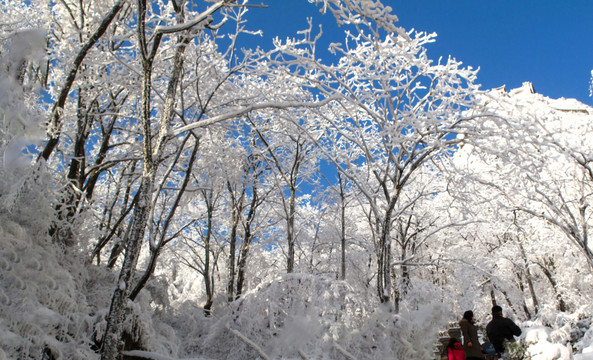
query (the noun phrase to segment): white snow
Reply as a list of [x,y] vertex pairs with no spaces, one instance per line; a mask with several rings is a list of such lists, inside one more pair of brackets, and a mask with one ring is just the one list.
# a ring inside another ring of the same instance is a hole
[[524,339],[527,344],[535,344],[541,341],[548,341],[550,338],[550,334],[552,331],[550,328],[542,326],[530,328],[524,332]]
[[593,113],[593,109],[589,106],[586,105],[575,99],[571,98],[561,98],[559,99],[552,99],[550,102],[550,106],[554,109],[561,111],[570,112],[577,112],[591,115]]
[[570,360],[572,357],[571,351],[566,347],[560,344],[552,343],[545,341],[541,341],[536,344],[531,345],[527,348],[530,359],[535,360]]
[[[40,359],[48,349],[59,359],[98,360],[114,286],[123,291],[134,285],[145,265],[179,185],[175,179],[185,172],[187,149],[180,139],[191,130],[200,141],[194,176],[166,235],[179,231],[161,254],[155,273],[134,301],[127,299],[125,333],[134,349],[124,354],[149,360],[259,359],[430,359],[439,333],[469,308],[484,325],[494,296],[512,305],[507,310],[524,331],[518,340],[534,360],[593,360],[593,277],[582,254],[565,236],[590,227],[591,180],[570,159],[593,159],[592,126],[593,109],[573,99],[548,99],[527,82],[507,93],[505,87],[482,94],[497,117],[479,114],[475,127],[459,128],[457,158],[438,157],[407,172],[392,172],[415,157],[406,151],[438,149],[444,140],[440,136],[409,142],[444,125],[456,127],[476,120],[459,114],[473,106],[475,72],[453,59],[433,65],[422,46],[435,40],[433,35],[407,33],[395,25],[398,18],[376,0],[309,0],[332,12],[339,23],[363,26],[365,21],[376,21],[378,27],[401,35],[373,37],[373,27],[332,46],[344,57],[334,64],[309,68],[322,60],[305,58],[314,49],[313,38],[275,43],[291,54],[259,54],[258,61],[225,58],[222,44],[205,34],[188,43],[175,119],[155,180],[158,190],[139,199],[142,205],[154,205],[149,220],[150,247],[145,245],[134,277],[118,283],[117,270],[106,266],[114,241],[100,251],[101,258],[88,259],[93,247],[112,229],[122,243],[133,216],[125,214],[124,194],[137,191],[141,152],[137,139],[138,84],[136,36],[134,19],[123,19],[109,31],[110,43],[101,40],[85,60],[76,86],[64,107],[62,137],[56,156],[34,166],[23,150],[45,135],[46,114],[39,104],[38,82],[20,84],[10,63],[26,59],[37,77],[43,77],[46,48],[52,56],[48,103],[80,47],[76,40],[88,33],[74,26],[80,15],[92,29],[106,2],[89,2],[87,13],[58,1],[25,23],[0,10],[0,33],[0,360],[14,358]],[[295,137],[324,144],[326,131],[336,137],[335,149],[306,145],[304,165],[308,178],[295,174],[298,183],[319,183],[317,165],[322,155],[338,159],[348,180],[345,197],[346,280],[340,279],[340,241],[336,194],[330,186],[298,196],[295,208],[296,271],[287,275],[285,242],[288,214],[280,165],[290,164]],[[114,109],[118,115],[106,166],[94,197],[77,203],[75,219],[58,218],[56,209],[67,202],[64,189],[85,189],[65,181],[78,122],[86,115],[96,116],[85,150],[86,174],[96,159],[96,141]],[[154,2],[151,31],[165,35],[154,62],[153,115],[162,111],[161,95],[168,80],[176,33],[197,26],[227,1],[217,1],[202,14],[187,8],[188,21],[177,26],[168,21],[164,2]],[[230,222],[238,218],[240,240],[247,232],[247,215],[242,213],[257,187],[263,204],[256,214],[243,294],[236,301],[228,301],[227,282],[234,274],[224,269],[229,257]],[[388,215],[385,269],[393,270],[383,286],[390,299],[384,304],[377,297],[379,217]],[[47,233],[53,225],[74,227],[74,245],[64,245]],[[205,211],[199,195],[207,190],[214,199],[213,228],[201,228]],[[40,30],[12,31],[36,23],[51,23],[59,39]],[[514,205],[535,204],[539,195],[552,209],[540,204],[529,218]],[[202,104],[209,103],[199,122],[182,106]],[[228,189],[243,185],[242,206],[231,204]],[[211,312],[204,314],[207,279],[214,295]],[[552,226],[562,216],[579,223],[566,230]],[[18,14],[30,2],[10,1],[6,5]],[[248,114],[250,122],[266,130],[257,137],[244,121]],[[261,171],[241,162],[242,156],[261,163]],[[392,213],[383,196],[397,192]],[[466,163],[467,169],[446,168],[449,160]],[[304,121],[312,121],[312,134],[300,134]],[[118,99],[112,92],[120,89],[127,102],[113,106]],[[223,15],[238,16],[243,6],[232,7]],[[291,67],[299,70],[298,82],[290,81]],[[561,295],[569,311],[556,311]],[[542,221],[537,215],[547,210],[555,215]],[[289,59],[290,67],[282,67],[282,55]],[[122,52],[107,46],[121,42]],[[202,240],[206,232],[210,241],[208,250]],[[356,191],[348,188],[353,183],[364,186]],[[541,269],[551,270],[552,282]],[[121,215],[121,233],[115,225]],[[397,109],[386,109],[396,100]],[[401,140],[407,145],[391,148]]]

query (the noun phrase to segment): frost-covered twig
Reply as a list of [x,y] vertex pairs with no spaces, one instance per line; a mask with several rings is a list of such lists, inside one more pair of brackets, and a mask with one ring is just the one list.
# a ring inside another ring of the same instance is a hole
[[130,351],[124,351],[123,350],[122,355],[129,356],[135,358],[145,359],[150,360],[175,360],[175,359],[158,354],[151,352],[136,350],[132,350]]
[[253,111],[269,109],[279,109],[302,108],[319,108],[337,99],[339,97],[335,95],[316,102],[286,101],[276,101],[259,103],[246,106],[220,115],[214,116],[208,119],[185,125],[171,131],[170,136],[175,137],[193,129],[201,128],[227,120],[249,113]]
[[334,346],[336,349],[337,350],[348,359],[351,360],[356,360],[356,359],[353,355],[348,352],[338,344],[334,342]]
[[255,350],[256,350],[263,360],[270,360],[270,357],[256,344],[242,334],[238,331],[232,329],[227,326],[228,330],[235,335],[242,341],[246,344],[250,346]]
[[207,9],[204,13],[200,14],[197,18],[191,21],[184,23],[176,25],[170,26],[157,26],[155,32],[166,34],[184,31],[184,30],[188,30],[197,25],[211,16],[218,10],[228,4],[232,2],[231,0],[223,0],[216,3]]
[[48,135],[49,139],[43,151],[39,154],[39,158],[43,158],[46,162],[57,145],[59,140],[61,124],[60,119],[67,99],[79,69],[87,54],[97,41],[101,38],[108,28],[115,17],[124,6],[127,0],[118,0],[104,18],[99,26],[96,30],[89,38],[79,51],[75,59],[51,112],[51,118],[48,123]]
[[306,354],[305,355],[303,351],[299,349],[298,352],[298,353],[301,357],[304,360],[309,360],[309,359]]

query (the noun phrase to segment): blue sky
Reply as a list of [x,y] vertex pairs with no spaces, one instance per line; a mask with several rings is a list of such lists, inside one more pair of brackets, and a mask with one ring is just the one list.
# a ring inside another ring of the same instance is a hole
[[[428,0],[382,0],[383,4],[391,6],[400,21],[399,25],[407,30],[414,29],[438,34],[436,43],[428,45],[429,55],[433,58],[452,56],[475,68],[480,67],[478,81],[484,89],[506,85],[508,89],[519,87],[525,81],[531,81],[538,93],[554,98],[575,98],[589,105],[593,105],[593,98],[589,96],[589,89],[593,59],[593,0]],[[342,37],[331,16],[320,16],[316,7],[303,0],[257,0],[252,3],[269,5],[264,9],[251,9],[248,18],[251,29],[262,28],[266,36],[259,40],[263,45],[276,35],[281,37],[294,36],[294,32],[307,26],[306,17],[313,16],[315,22],[323,22],[325,36],[331,36],[333,41],[340,41]]]

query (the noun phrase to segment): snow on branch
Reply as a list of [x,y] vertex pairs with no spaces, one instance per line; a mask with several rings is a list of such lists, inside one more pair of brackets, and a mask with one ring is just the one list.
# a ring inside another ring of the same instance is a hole
[[590,96],[592,96],[593,98],[593,70],[591,70],[591,74],[590,87]]
[[338,344],[334,342],[334,346],[338,352],[339,352],[347,358],[347,359],[352,360],[356,360],[356,358],[342,347]]
[[409,37],[404,29],[395,25],[399,21],[398,17],[394,14],[392,8],[384,5],[378,0],[309,0],[309,2],[322,5],[321,13],[325,13],[327,10],[331,11],[336,20],[339,25],[346,24],[356,24],[366,23],[369,27],[372,22],[379,28],[382,28],[391,33],[395,33],[409,41]]
[[247,106],[210,118],[206,120],[197,122],[180,127],[172,131],[171,136],[177,136],[185,132],[198,128],[202,128],[211,125],[243,115],[253,111],[267,109],[278,109],[301,108],[317,108],[325,105],[332,101],[336,100],[339,96],[332,96],[318,102],[309,103],[290,101],[286,102],[280,101],[259,103]]
[[168,26],[159,26],[155,29],[156,33],[167,34],[178,32],[190,29],[206,19],[221,8],[234,0],[223,0],[216,3],[210,7],[203,13],[198,16],[198,17],[191,21],[176,25]]
[[303,351],[299,349],[298,352],[299,356],[304,360],[309,360],[309,356],[308,358],[307,356]]
[[242,334],[238,331],[232,329],[227,326],[228,330],[235,335],[242,341],[246,344],[252,347],[253,349],[257,351],[260,356],[265,360],[270,360],[270,357],[256,344]]
[[123,350],[122,355],[127,356],[138,359],[157,360],[175,360],[175,359],[158,354],[151,352],[136,350],[132,350],[130,351],[124,351]]

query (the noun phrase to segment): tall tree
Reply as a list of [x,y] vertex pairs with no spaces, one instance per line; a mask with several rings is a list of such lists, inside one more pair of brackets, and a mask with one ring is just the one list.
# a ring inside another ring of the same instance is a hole
[[[312,181],[312,175],[316,172],[317,166],[316,147],[301,129],[307,126],[307,118],[299,119],[301,112],[283,111],[276,116],[280,119],[281,123],[271,123],[271,126],[262,125],[253,123],[259,137],[261,146],[265,149],[268,156],[268,162],[276,175],[273,179],[279,194],[280,206],[286,226],[286,239],[287,243],[286,252],[287,273],[295,272],[295,250],[298,234],[297,223],[297,202],[299,187],[306,181]],[[269,122],[264,119],[264,124]]]
[[[460,157],[465,157],[478,150],[489,155],[481,155],[484,173],[478,178],[507,200],[510,210],[518,210],[554,225],[578,249],[593,272],[593,252],[589,244],[591,191],[593,184],[593,159],[590,155],[593,144],[589,136],[583,135],[590,133],[593,109],[573,100],[553,100],[537,94],[530,83],[525,83],[521,88],[510,91],[496,90],[484,96],[482,102],[487,112],[493,115],[484,124],[482,135],[472,146],[462,150]],[[488,178],[483,177],[488,170]]]
[[[347,178],[364,196],[368,210],[369,225],[373,230],[376,253],[377,279],[377,296],[382,303],[389,303],[391,290],[392,227],[401,210],[410,205],[402,202],[401,194],[409,184],[417,170],[447,155],[460,141],[453,135],[462,129],[464,122],[472,120],[462,112],[470,107],[476,87],[473,83],[475,71],[460,68],[460,63],[450,58],[445,64],[432,65],[423,46],[432,40],[431,36],[423,34],[398,36],[392,35],[382,36],[376,27],[368,35],[362,31],[349,39],[355,46],[347,48],[333,48],[343,56],[337,66],[320,65],[312,56],[308,61],[309,65],[316,70],[313,81],[319,91],[327,96],[338,98],[319,115],[320,124],[326,132],[324,140],[332,145],[327,154]],[[306,51],[290,53],[305,62]]]
[[[157,170],[165,146],[170,134],[174,112],[174,105],[177,100],[176,94],[183,64],[185,49],[193,28],[204,25],[211,15],[232,1],[228,0],[219,1],[190,21],[185,20],[184,3],[173,2],[177,25],[172,27],[155,27],[150,35],[151,23],[146,21],[149,10],[155,16],[146,0],[137,0],[137,25],[136,23],[138,47],[142,69],[142,92],[140,106],[140,120],[142,144],[143,168],[141,179],[137,193],[138,200],[135,204],[130,225],[131,229],[125,248],[125,253],[117,286],[114,292],[109,312],[107,316],[107,326],[102,342],[101,359],[119,359],[124,345],[121,341],[125,316],[126,302],[132,288],[131,280],[137,263],[144,234],[151,210],[153,191]],[[164,36],[179,33],[174,51],[174,60],[170,75],[162,114],[158,124],[159,132],[153,144],[153,119],[151,103],[153,88],[152,79],[154,62]]]

